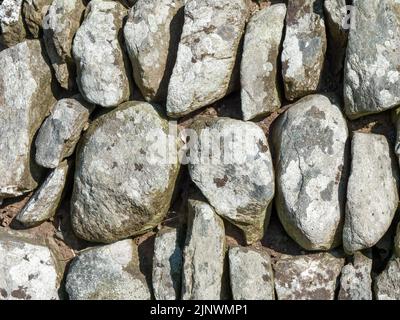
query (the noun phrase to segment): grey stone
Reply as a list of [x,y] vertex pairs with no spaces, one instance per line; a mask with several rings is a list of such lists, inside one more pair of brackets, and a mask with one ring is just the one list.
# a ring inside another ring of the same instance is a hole
[[286,8],[285,4],[276,4],[259,11],[254,14],[247,25],[244,41],[243,52],[241,63],[241,91],[242,109],[244,120],[248,120],[271,113],[281,106],[279,86],[277,74],[278,63],[280,48],[286,13]]
[[169,122],[159,115],[156,108],[148,103],[131,101],[124,104],[99,118],[93,122],[83,137],[77,153],[74,188],[72,198],[72,206],[71,215],[73,229],[78,236],[89,241],[102,242],[111,242],[148,231],[160,223],[168,211],[174,188],[175,182],[179,169],[177,158],[163,153],[177,148],[175,140],[168,141]]
[[270,257],[266,251],[248,247],[234,247],[229,249],[229,267],[230,281],[233,298],[235,300],[275,300],[273,271]]
[[318,95],[312,95],[302,99],[288,109],[277,121],[273,131],[273,142],[275,150],[276,160],[275,164],[277,188],[276,205],[279,217],[287,233],[306,250],[328,250],[340,244],[341,236],[341,225],[344,212],[345,184],[347,164],[346,157],[346,144],[348,137],[348,131],[346,122],[338,106],[332,103],[326,96]]
[[139,262],[138,249],[132,240],[128,239],[108,245],[93,248],[80,253],[72,262],[66,278],[66,290],[71,300],[149,300],[151,297],[150,291],[147,285],[145,275],[140,272]]
[[136,83],[140,89],[143,96],[147,101],[165,101],[166,99],[169,79],[171,75],[174,61],[170,61],[177,51],[181,31],[183,23],[183,0],[139,0],[129,11],[129,16],[124,28],[124,35],[126,45],[133,68],[133,75]]
[[399,199],[397,185],[397,169],[392,161],[388,142],[385,136],[375,134],[355,132],[352,139],[351,157],[352,159],[351,170],[347,188],[347,196],[345,222],[343,230],[343,244],[345,251],[351,253],[374,246],[384,235],[389,228],[392,222],[398,206]]
[[392,258],[388,263],[386,268],[375,280],[374,284],[374,288],[375,296],[377,300],[400,300],[400,258]]
[[127,15],[127,9],[119,3],[114,1],[100,0],[92,0],[86,8],[84,21],[76,33],[73,44],[73,54],[77,67],[77,80],[78,86],[83,97],[91,103],[97,104],[103,107],[114,107],[129,99],[130,93],[130,85],[128,75],[127,63],[122,44],[122,26],[124,17]]
[[286,22],[286,32],[281,59],[282,59],[282,71],[286,98],[291,101],[313,93],[318,90],[323,67],[324,63],[327,44],[323,11],[323,0],[306,0],[302,1],[294,0],[289,0],[288,4]]
[[24,40],[26,36],[26,32],[22,16],[22,6],[23,0],[3,0],[0,5],[0,43],[6,46],[6,47],[10,47]]
[[43,20],[53,0],[23,0],[23,4],[22,11],[25,23],[30,34],[35,38],[39,38],[41,35]]
[[397,227],[397,230],[395,239],[395,243],[394,247],[395,249],[395,253],[400,259],[400,222]]
[[177,54],[177,58],[170,81],[168,89],[167,106],[168,115],[172,117],[180,117],[214,102],[222,98],[229,92],[232,73],[236,60],[236,56],[248,13],[248,9],[245,0],[188,0],[185,5],[185,20]]

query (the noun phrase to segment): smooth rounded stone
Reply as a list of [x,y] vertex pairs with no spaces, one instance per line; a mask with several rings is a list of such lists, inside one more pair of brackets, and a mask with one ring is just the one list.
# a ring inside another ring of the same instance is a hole
[[182,250],[179,243],[179,231],[174,228],[164,227],[157,234],[154,245],[153,267],[152,280],[154,296],[156,300],[179,300],[181,288],[182,257]]
[[51,68],[44,59],[42,49],[39,40],[28,40],[0,52],[0,96],[0,148],[1,152],[0,163],[0,198],[16,197],[36,188],[41,177],[41,173],[32,160],[34,156],[31,152],[31,147],[34,135],[49,112],[55,100],[51,88]]
[[275,300],[273,271],[270,257],[266,251],[248,247],[234,247],[229,249],[229,267],[230,281],[233,298],[235,300]]
[[168,84],[172,71],[173,65],[176,55],[183,23],[183,0],[139,0],[129,11],[129,16],[124,28],[124,32],[125,42],[132,65],[134,78],[144,98],[148,101],[165,101],[167,96]]
[[227,118],[219,118],[196,122],[192,126],[198,132],[198,139],[193,144],[189,166],[189,172],[192,180],[214,208],[216,213],[230,221],[243,231],[248,244],[254,243],[263,237],[269,220],[270,212],[268,208],[274,196],[275,188],[275,183],[273,165],[267,139],[262,129],[253,123]]
[[16,217],[15,219],[27,227],[33,227],[53,217],[62,199],[64,188],[66,183],[69,166],[66,160],[55,169],[49,174],[47,178]]
[[[355,12],[355,27],[350,30],[345,64],[344,85],[344,97],[346,114],[351,120],[368,114],[380,112],[398,106],[400,102],[400,57],[397,53],[400,49],[400,3],[396,0],[354,0]],[[368,38],[368,45],[365,44]]]
[[21,232],[5,231],[4,228],[0,228],[0,275],[0,300],[59,300],[58,290],[61,278],[60,270],[57,265],[57,261],[51,250],[41,242],[32,238]]
[[46,168],[55,168],[66,158],[72,155],[79,140],[83,130],[88,124],[90,114],[93,110],[94,106],[84,103],[79,95],[74,97],[59,100],[53,108],[49,117],[44,122],[41,127],[35,140],[36,152],[35,159],[38,164]]
[[327,44],[323,11],[323,0],[306,0],[302,1],[294,0],[289,0],[288,4],[286,22],[286,35],[283,43],[282,60],[282,72],[286,98],[291,101],[316,92],[318,89],[324,63]]
[[25,23],[29,32],[34,38],[38,38],[41,36],[42,26],[43,20],[49,8],[53,1],[54,0],[23,0],[23,4],[22,11]]
[[46,48],[55,73],[55,75],[62,88],[69,90],[75,87],[76,66],[72,57],[72,47],[73,39],[79,27],[85,8],[83,0],[54,0],[49,9],[47,14],[44,19],[43,24],[43,32]]
[[73,229],[78,236],[89,241],[100,242],[111,242],[142,233],[157,226],[165,216],[169,208],[179,167],[177,158],[173,156],[167,158],[162,156],[167,152],[177,148],[176,141],[168,135],[169,122],[159,115],[155,107],[147,103],[130,101],[124,104],[99,118],[93,122],[83,137],[77,152],[77,156],[71,215]]
[[187,232],[186,241],[183,254],[184,259],[182,285],[182,300],[220,300],[223,296],[223,280],[225,249],[225,231],[222,219],[218,217],[210,205],[200,200],[189,199],[189,222]]
[[338,257],[330,253],[321,253],[297,256],[282,255],[279,261],[274,265],[275,277],[275,288],[278,300],[334,300],[338,279],[342,268],[344,264],[344,258]]
[[224,97],[230,90],[230,84],[240,41],[244,30],[246,19],[248,15],[248,9],[245,0],[187,0],[185,6],[185,19],[181,38],[178,49],[177,58],[169,84],[167,102],[167,111],[169,116],[177,118],[208,105]]
[[396,234],[394,247],[395,249],[395,253],[400,259],[400,222],[397,227],[397,231]]
[[372,252],[370,251],[366,253],[360,252],[355,252],[352,263],[349,263],[342,268],[341,276],[340,281],[340,289],[338,299],[341,300],[372,300],[372,281],[371,277],[372,265]]
[[129,83],[127,62],[122,45],[122,28],[123,20],[127,14],[127,9],[118,2],[103,0],[92,0],[88,5],[85,12],[85,19],[76,33],[73,44],[73,54],[77,67],[77,82],[81,93],[85,99],[91,103],[97,104],[103,107],[114,107],[129,99],[130,93],[130,83]]
[[277,74],[278,63],[280,48],[286,13],[286,8],[285,4],[276,4],[259,11],[250,20],[247,26],[245,33],[240,75],[241,83],[241,99],[243,116],[244,120],[248,120],[268,114],[281,107],[279,86]]
[[277,188],[276,205],[279,217],[287,233],[306,250],[328,250],[340,244],[341,238],[341,225],[344,214],[345,185],[347,165],[347,151],[346,144],[348,137],[348,131],[346,122],[338,106],[331,103],[327,97],[322,95],[312,95],[302,99],[288,109],[277,121],[273,133],[273,141],[276,157],[275,167],[277,179]]
[[73,260],[67,274],[66,281],[66,289],[70,300],[148,300],[152,297],[146,282],[145,275],[140,271],[138,249],[131,238],[108,245],[92,248],[82,252]]
[[390,150],[388,142],[385,136],[376,134],[355,132],[352,139],[351,154],[352,161],[350,175],[347,188],[347,197],[345,221],[343,231],[343,245],[346,252],[351,253],[374,246],[384,235],[389,228],[392,222],[397,209],[399,200],[397,184],[397,170],[391,158]]
[[0,44],[10,47],[14,45],[23,41],[26,36],[26,32],[22,16],[22,6],[23,0],[3,0],[0,5]]
[[388,263],[386,268],[375,280],[374,284],[374,288],[375,298],[378,300],[400,300],[400,258],[392,258]]

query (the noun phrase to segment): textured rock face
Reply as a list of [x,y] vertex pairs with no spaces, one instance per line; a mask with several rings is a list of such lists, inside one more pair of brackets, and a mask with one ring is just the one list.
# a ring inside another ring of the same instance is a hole
[[289,0],[288,4],[286,22],[286,33],[283,45],[282,60],[282,69],[285,91],[285,95],[288,100],[292,101],[317,91],[319,84],[323,66],[327,44],[323,11],[323,0],[305,0],[301,1],[295,0]]
[[372,265],[372,252],[368,252],[365,254],[361,252],[356,252],[353,257],[353,262],[346,265],[342,268],[340,283],[339,300],[372,300],[372,281],[371,277]]
[[312,95],[301,100],[292,106],[278,119],[273,132],[273,141],[276,153],[277,196],[276,203],[279,217],[287,233],[303,247],[308,250],[327,250],[339,244],[341,231],[340,227],[344,209],[345,185],[346,153],[346,143],[348,136],[347,124],[339,108],[330,102],[327,97],[320,95]]
[[400,222],[397,227],[397,230],[395,240],[395,253],[400,259]]
[[[400,102],[400,75],[399,70],[400,58],[397,53],[400,49],[400,2],[393,0],[372,0],[368,1],[356,0],[354,2],[356,12],[355,19],[356,28],[352,28],[350,32],[345,64],[344,87],[345,109],[349,118],[357,118],[367,114],[380,112],[397,106]],[[369,45],[364,45],[367,38]]]
[[23,9],[22,9],[24,20],[29,31],[31,35],[35,38],[39,38],[42,28],[43,20],[53,0],[24,0],[23,3]]
[[224,268],[225,242],[224,225],[221,218],[217,216],[211,206],[204,202],[197,200],[189,200],[189,222],[184,253],[184,259],[182,285],[182,299],[187,300],[220,300],[223,294],[222,289],[222,277]]
[[188,0],[185,5],[185,19],[176,61],[168,88],[167,111],[171,117],[179,117],[219,100],[228,93],[233,69],[235,64],[238,47],[244,28],[248,12],[245,0]]
[[274,290],[274,283],[273,272],[271,264],[271,260],[267,252],[251,248],[241,247],[234,247],[229,250],[229,268],[231,288],[234,301],[235,300],[274,300],[275,295]]
[[70,267],[66,280],[66,290],[71,300],[99,300],[103,299],[112,300],[149,300],[151,296],[145,277],[141,272],[139,266],[139,260],[137,247],[132,240],[124,240],[113,244],[94,248],[83,252],[74,259]]
[[124,28],[124,33],[125,41],[133,69],[133,75],[136,83],[139,87],[144,98],[148,101],[165,101],[168,87],[168,82],[170,78],[180,37],[183,21],[183,0],[138,0],[129,12],[129,16]]
[[397,209],[399,200],[396,179],[397,181],[397,170],[392,162],[388,143],[386,138],[382,135],[359,133],[355,132],[352,141],[352,145],[351,156],[352,160],[351,171],[347,188],[347,197],[345,222],[343,232],[343,245],[345,250],[350,253],[371,247],[377,243],[383,236],[389,228]]
[[22,210],[17,216],[16,219],[25,226],[30,227],[37,225],[53,217],[54,216],[62,198],[63,192],[67,177],[69,166],[67,162],[65,161],[57,168],[52,171],[47,178]]
[[103,107],[112,107],[117,106],[128,99],[130,95],[130,85],[127,75],[129,71],[126,65],[123,49],[121,45],[122,41],[122,28],[123,20],[127,13],[127,9],[119,3],[114,1],[100,0],[92,0],[89,4],[85,12],[85,18],[82,24],[76,33],[73,44],[73,54],[77,67],[77,82],[81,93],[86,100],[92,103],[97,104]]
[[274,265],[275,277],[275,288],[278,300],[333,300],[334,298],[337,282],[341,270],[344,264],[344,259],[336,257],[329,253],[322,253],[313,255],[297,256],[282,256],[278,262]]
[[[78,151],[78,155],[76,164],[74,190],[72,197],[72,223],[75,233],[80,237],[89,241],[102,242],[111,242],[144,232],[156,226],[164,217],[169,207],[179,167],[175,158],[168,159],[158,158],[168,147],[168,121],[162,118],[152,105],[142,102],[128,102],[94,121],[84,136]],[[175,139],[169,147],[176,148]]]
[[90,114],[94,107],[86,104],[82,101],[80,95],[75,97],[59,100],[53,108],[51,114],[45,121],[41,127],[35,140],[36,150],[35,160],[40,165],[47,168],[55,168],[60,164],[62,160],[70,156],[74,151],[83,129],[88,123]]
[[274,181],[274,174],[271,155],[266,137],[262,130],[255,124],[227,118],[220,118],[216,120],[212,119],[204,122],[200,121],[194,124],[193,128],[197,129],[198,139],[191,150],[193,157],[189,166],[189,172],[192,180],[198,187],[218,214],[229,220],[243,230],[247,242],[252,243],[262,238],[269,219],[269,213],[267,209],[273,198],[275,186]]
[[3,0],[0,6],[0,43],[8,47],[10,47],[18,43],[23,41],[26,36],[26,32],[23,21],[22,14],[22,4],[23,0]]
[[181,287],[182,255],[182,251],[179,242],[179,237],[178,230],[172,228],[164,227],[156,236],[154,247],[153,266],[152,281],[155,300],[174,300],[179,299],[180,295]]
[[375,279],[375,283],[374,288],[375,296],[377,300],[400,300],[400,258],[394,258],[389,261],[386,269]]
[[57,79],[61,86],[66,89],[74,89],[75,74],[76,76],[75,64],[72,57],[72,46],[73,38],[80,25],[81,19],[83,15],[85,8],[82,0],[55,0],[51,5],[47,14],[44,20],[44,39],[46,46],[47,52],[51,61]]
[[2,51],[0,55],[0,99],[0,148],[2,155],[0,159],[0,198],[14,197],[25,193],[36,188],[40,176],[39,171],[31,161],[31,145],[35,133],[48,113],[55,100],[51,90],[51,69],[43,58],[40,42],[36,40],[29,40]]
[[60,281],[54,258],[49,248],[30,239],[26,238],[20,233],[9,233],[0,228],[0,275],[0,300],[59,300],[58,291]]
[[250,20],[247,26],[244,40],[243,53],[241,63],[241,85],[242,109],[244,120],[249,120],[253,118],[267,114],[274,111],[279,108],[281,104],[277,72],[280,46],[286,13],[286,6],[283,4],[278,4],[266,8],[256,13]]

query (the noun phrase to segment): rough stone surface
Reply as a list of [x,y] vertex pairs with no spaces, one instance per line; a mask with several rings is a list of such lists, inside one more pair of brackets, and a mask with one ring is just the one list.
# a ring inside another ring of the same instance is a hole
[[279,261],[274,265],[275,277],[275,288],[278,300],[334,300],[335,292],[337,285],[337,281],[344,263],[344,259],[333,255],[329,253],[314,254],[301,256],[294,256],[282,255]]
[[0,198],[15,197],[23,194],[36,188],[40,175],[32,160],[31,146],[34,135],[48,113],[55,100],[51,88],[51,71],[49,66],[43,58],[41,45],[38,40],[28,40],[0,52],[0,106],[0,148],[1,152],[0,163]]
[[345,110],[349,118],[357,118],[372,113],[377,113],[398,106],[400,102],[400,58],[398,54],[400,47],[400,3],[395,0],[372,0],[368,1],[355,0],[355,27],[350,30],[345,66],[344,87]]
[[23,6],[22,10],[25,23],[30,34],[35,38],[39,38],[41,34],[43,23],[44,18],[53,0],[23,0]]
[[189,202],[189,222],[184,250],[184,259],[182,285],[182,299],[187,300],[219,300],[223,295],[222,284],[222,280],[224,268],[225,246],[225,234],[224,225],[222,219],[217,216],[211,206],[205,202],[198,200],[191,199]]
[[285,4],[277,4],[266,8],[256,13],[250,20],[247,26],[244,40],[243,53],[241,63],[241,91],[242,109],[244,120],[249,120],[272,112],[279,108],[281,104],[277,72],[280,47],[286,12],[286,8]]
[[347,166],[346,155],[346,144],[348,137],[348,131],[346,122],[338,106],[331,103],[327,97],[320,95],[313,95],[302,99],[291,107],[278,119],[273,131],[273,140],[276,158],[275,167],[277,179],[277,191],[276,204],[279,217],[287,233],[303,247],[307,250],[327,250],[339,244],[341,236],[341,222],[343,217],[344,209],[346,170]]
[[175,60],[179,41],[183,23],[183,0],[139,0],[129,11],[129,16],[124,28],[125,42],[133,68],[133,75],[136,83],[139,87],[144,98],[148,101],[165,101],[167,96],[168,82],[170,78]]
[[288,4],[286,22],[286,33],[283,45],[282,58],[282,71],[286,98],[291,101],[295,100],[317,91],[319,85],[322,72],[327,44],[323,11],[323,0],[305,0],[301,1],[295,0],[289,0]]
[[236,56],[248,13],[245,0],[188,0],[185,5],[185,19],[181,38],[178,50],[176,63],[173,70],[168,89],[167,106],[167,112],[172,117],[179,117],[212,103],[224,97],[229,92],[232,73],[236,60]]
[[25,238],[23,233],[7,232],[0,228],[0,275],[0,300],[59,300],[58,291],[60,280],[55,258],[49,248],[39,242],[29,238]]
[[97,104],[103,107],[114,107],[129,99],[130,93],[130,87],[129,80],[127,75],[129,71],[127,67],[126,60],[122,46],[122,26],[124,17],[127,15],[127,9],[119,3],[114,1],[92,0],[86,8],[84,21],[76,33],[73,44],[73,54],[77,67],[77,82],[81,93],[86,100],[92,103]]
[[35,140],[36,152],[35,159],[38,164],[47,168],[55,168],[60,164],[62,160],[68,157],[72,154],[84,128],[88,123],[90,114],[94,107],[84,103],[79,95],[71,98],[62,99],[57,102],[53,108],[50,116],[45,121],[41,127]]
[[234,247],[229,250],[229,270],[232,295],[234,300],[274,300],[275,296],[274,289],[274,281],[271,260],[267,252],[257,249],[245,247]]
[[162,157],[169,147],[177,149],[175,140],[168,142],[168,121],[161,117],[153,106],[144,102],[135,102],[131,101],[124,104],[94,121],[82,139],[78,152],[76,164],[74,189],[72,197],[72,225],[75,232],[78,236],[89,241],[102,242],[111,242],[144,232],[154,227],[161,222],[168,210],[179,168],[176,157]]
[[109,245],[97,247],[90,249],[79,254],[72,262],[66,278],[66,290],[71,300],[147,300],[151,298],[150,292],[146,282],[145,276],[141,273],[139,265],[138,249],[132,240],[128,239]]
[[375,279],[374,288],[375,296],[377,300],[400,300],[400,258],[392,258],[389,262],[385,270]]
[[273,165],[267,139],[264,133],[256,124],[227,118],[218,118],[194,123],[192,127],[197,130],[199,138],[194,144],[191,150],[193,158],[189,164],[189,171],[191,178],[218,214],[229,220],[243,230],[247,243],[251,244],[263,237],[265,228],[269,220],[269,214],[268,207],[274,196],[275,187]]
[[372,265],[372,252],[362,253],[363,252],[358,252],[354,254],[353,263],[349,263],[342,268],[340,283],[339,300],[372,300],[372,281],[371,277]]
[[395,243],[394,247],[395,249],[395,253],[400,259],[400,222],[397,227],[397,230],[395,239]]
[[179,243],[179,230],[172,228],[165,227],[160,231],[159,231],[156,237],[154,246],[153,267],[152,279],[154,295],[155,299],[160,300],[176,300],[180,298],[181,284],[182,258],[182,250]]
[[37,225],[51,218],[55,215],[56,211],[59,206],[62,199],[65,183],[66,183],[69,166],[66,160],[60,166],[53,170],[33,196],[24,207],[21,212],[17,215],[16,219],[25,226],[30,227]]
[[73,89],[75,86],[76,67],[72,57],[72,46],[73,38],[80,25],[80,24],[85,8],[82,0],[54,0],[50,7],[47,15],[44,20],[44,39],[46,46],[47,52],[51,61],[57,79],[61,86],[66,89]]
[[0,43],[8,47],[10,47],[24,40],[26,36],[26,32],[23,21],[22,14],[22,4],[23,0],[3,0],[0,5]]
[[385,136],[375,134],[355,132],[352,139],[351,155],[352,161],[350,175],[347,188],[347,197],[345,222],[343,230],[343,245],[345,250],[350,253],[374,246],[383,236],[390,227],[398,206],[399,199],[397,185],[397,169],[392,161],[388,142]]

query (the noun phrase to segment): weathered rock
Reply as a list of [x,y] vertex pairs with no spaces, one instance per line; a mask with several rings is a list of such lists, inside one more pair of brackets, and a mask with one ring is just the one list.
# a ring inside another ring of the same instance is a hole
[[66,183],[69,166],[66,160],[61,165],[52,171],[47,178],[24,207],[20,213],[16,217],[16,219],[25,226],[30,227],[37,225],[53,217],[62,199],[65,183]]
[[248,12],[245,0],[188,0],[185,5],[185,20],[178,50],[176,63],[173,70],[168,89],[167,106],[167,112],[172,117],[180,117],[193,111],[210,104],[224,97],[229,91],[231,78],[239,45],[245,25]]
[[23,194],[36,188],[41,175],[38,169],[31,160],[31,146],[34,135],[49,112],[55,100],[51,88],[51,71],[42,54],[41,43],[37,40],[28,40],[0,52],[0,58],[0,148],[1,152],[0,163],[0,198],[15,197]]
[[44,122],[39,131],[35,141],[36,149],[36,154],[35,158],[37,163],[42,166],[48,168],[55,168],[60,164],[62,160],[68,157],[72,154],[84,128],[88,123],[90,114],[94,107],[83,102],[80,96],[73,97],[59,100],[54,106],[50,116]]
[[191,199],[189,202],[189,223],[187,231],[186,243],[184,249],[184,257],[182,287],[182,299],[187,300],[219,300],[223,297],[222,283],[224,267],[225,247],[225,242],[224,225],[222,219],[217,216],[211,206],[205,202],[198,200]]
[[327,97],[320,95],[313,95],[302,99],[291,107],[278,119],[273,132],[273,141],[276,153],[276,161],[277,191],[276,204],[279,217],[287,233],[303,247],[307,250],[327,250],[334,247],[340,243],[341,231],[341,223],[344,211],[345,185],[347,164],[346,157],[346,144],[348,136],[347,124],[338,106],[331,103]]
[[59,271],[55,257],[50,249],[38,241],[24,235],[23,233],[9,232],[5,231],[0,227],[0,300],[55,300],[59,299],[58,292],[60,281]]
[[278,300],[334,300],[337,281],[344,263],[344,259],[336,256],[330,253],[320,253],[301,256],[293,256],[283,255],[278,262],[274,265],[275,277],[275,288]]
[[374,284],[374,288],[375,296],[377,300],[400,300],[400,258],[392,258],[389,262],[386,269],[376,278]]
[[165,227],[160,231],[159,231],[156,237],[154,246],[153,267],[152,280],[154,296],[156,300],[179,300],[181,288],[182,256],[182,251],[179,242],[179,233],[177,229]]
[[128,76],[128,70],[122,45],[122,28],[123,20],[127,13],[127,9],[119,3],[114,1],[100,0],[92,0],[86,8],[84,21],[76,33],[73,44],[73,54],[77,67],[77,82],[81,93],[86,100],[92,103],[97,104],[103,107],[114,107],[129,99],[130,93],[130,86]]
[[145,275],[141,273],[139,265],[139,259],[137,247],[132,240],[128,239],[104,246],[96,247],[80,253],[72,262],[66,278],[66,290],[71,300],[147,300],[151,298],[150,290],[147,285]]
[[351,253],[374,246],[383,236],[389,228],[396,212],[399,200],[397,185],[397,170],[391,158],[388,142],[385,136],[381,135],[355,132],[352,141],[351,155],[352,159],[351,170],[347,188],[347,197],[345,222],[343,230],[343,244],[345,251]]
[[23,21],[22,14],[22,4],[23,0],[3,0],[0,5],[0,43],[8,47],[10,47],[24,40],[26,36],[26,32]]
[[285,95],[288,100],[292,101],[317,91],[318,89],[322,72],[327,44],[323,11],[323,0],[306,0],[302,1],[294,0],[289,0],[288,4],[286,22],[286,33],[283,45],[282,58],[282,69],[285,91]]
[[259,249],[244,247],[234,247],[229,250],[229,269],[231,288],[234,301],[235,300],[274,300],[275,296],[274,289],[274,280],[270,257],[267,252]]
[[84,4],[82,0],[54,0],[49,9],[48,13],[44,19],[43,33],[47,51],[53,67],[57,79],[61,86],[66,89],[73,89],[75,85],[76,68],[72,56],[72,46],[73,38],[80,25],[80,24],[85,8]]
[[262,238],[270,216],[268,208],[274,196],[275,187],[273,165],[267,139],[262,129],[253,123],[226,118],[218,118],[195,122],[193,127],[198,133],[198,138],[193,145],[189,167],[189,172],[192,180],[215,209],[216,213],[224,217],[243,230],[248,245]]
[[397,231],[396,234],[394,247],[395,249],[395,253],[400,259],[400,222],[397,227]]
[[156,108],[147,103],[130,101],[124,104],[99,118],[93,122],[83,137],[77,155],[74,189],[72,197],[72,225],[75,232],[78,236],[89,241],[102,242],[111,242],[144,232],[154,227],[161,222],[168,210],[179,168],[176,157],[164,157],[168,150],[177,148],[175,140],[168,142],[168,122],[158,114]]
[[361,252],[354,253],[353,262],[346,265],[342,268],[340,283],[339,300],[372,300],[372,281],[371,277],[372,265],[372,252],[363,253]]
[[140,0],[130,9],[128,19],[124,29],[125,42],[133,68],[133,75],[136,83],[140,89],[143,96],[147,101],[166,101],[168,85],[176,55],[183,23],[183,0]]
[[373,0],[367,1],[355,0],[355,27],[350,30],[345,64],[344,91],[345,109],[348,117],[352,119],[389,109],[398,106],[400,102],[400,58],[397,53],[400,49],[400,3],[395,0]]
[[285,4],[277,4],[260,11],[253,15],[247,26],[244,40],[243,53],[241,63],[241,89],[242,109],[244,120],[249,120],[253,118],[265,115],[278,109],[281,105],[278,79],[277,74],[278,62],[280,47],[286,12],[286,8]]
[[44,18],[53,0],[23,0],[23,4],[22,11],[25,23],[30,34],[35,38],[39,38],[41,34],[43,23]]

